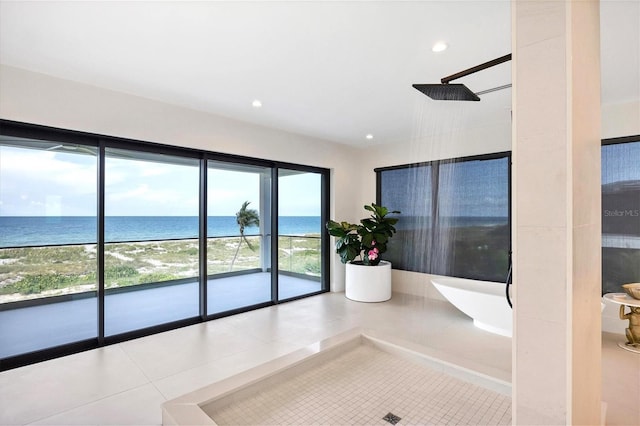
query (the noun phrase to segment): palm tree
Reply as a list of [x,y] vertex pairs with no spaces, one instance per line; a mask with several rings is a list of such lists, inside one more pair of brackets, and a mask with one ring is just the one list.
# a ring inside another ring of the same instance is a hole
[[248,247],[252,250],[254,250],[254,248],[244,234],[245,227],[259,226],[259,214],[257,210],[247,208],[250,203],[249,201],[245,201],[242,205],[240,209],[236,214],[236,221],[239,227],[240,239],[234,256],[231,263],[230,267],[230,271],[232,270],[236,259],[243,241],[245,241]]

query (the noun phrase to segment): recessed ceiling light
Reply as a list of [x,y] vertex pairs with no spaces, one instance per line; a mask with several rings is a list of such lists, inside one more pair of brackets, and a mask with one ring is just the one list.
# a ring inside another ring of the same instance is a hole
[[439,41],[434,44],[432,48],[432,51],[438,53],[436,52],[441,52],[447,49],[448,45],[444,42],[443,41]]
[[255,108],[260,108],[262,107],[262,103],[261,101],[257,99],[252,102],[252,106]]
[[368,134],[364,137],[367,137],[365,138],[369,140],[373,139],[373,135],[372,134]]

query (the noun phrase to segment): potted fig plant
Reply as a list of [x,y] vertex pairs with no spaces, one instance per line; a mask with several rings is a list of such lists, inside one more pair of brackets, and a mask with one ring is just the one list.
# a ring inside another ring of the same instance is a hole
[[336,239],[335,247],[342,263],[346,265],[345,286],[345,294],[347,298],[358,301],[369,302],[379,302],[391,299],[391,263],[380,258],[387,249],[387,243],[396,231],[394,226],[398,221],[398,217],[389,217],[388,214],[399,214],[399,211],[390,211],[385,207],[373,203],[363,207],[371,213],[370,217],[362,219],[359,224],[329,220],[326,225],[328,233]]

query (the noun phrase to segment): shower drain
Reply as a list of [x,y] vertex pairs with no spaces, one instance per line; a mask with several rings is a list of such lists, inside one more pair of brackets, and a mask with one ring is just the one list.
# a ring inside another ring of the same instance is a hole
[[383,419],[393,425],[396,425],[401,419],[401,418],[389,412],[388,414],[383,417]]

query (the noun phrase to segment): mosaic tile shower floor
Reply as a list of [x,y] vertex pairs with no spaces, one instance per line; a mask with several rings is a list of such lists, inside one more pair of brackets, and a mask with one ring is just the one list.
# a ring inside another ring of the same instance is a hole
[[202,407],[220,425],[292,425],[296,424],[317,425],[322,424],[385,425],[394,424],[385,418],[389,414],[400,418],[397,425],[426,424],[511,425],[511,398],[501,394],[422,366],[367,345],[361,345],[336,357],[330,361],[311,368],[297,376],[223,407]]

